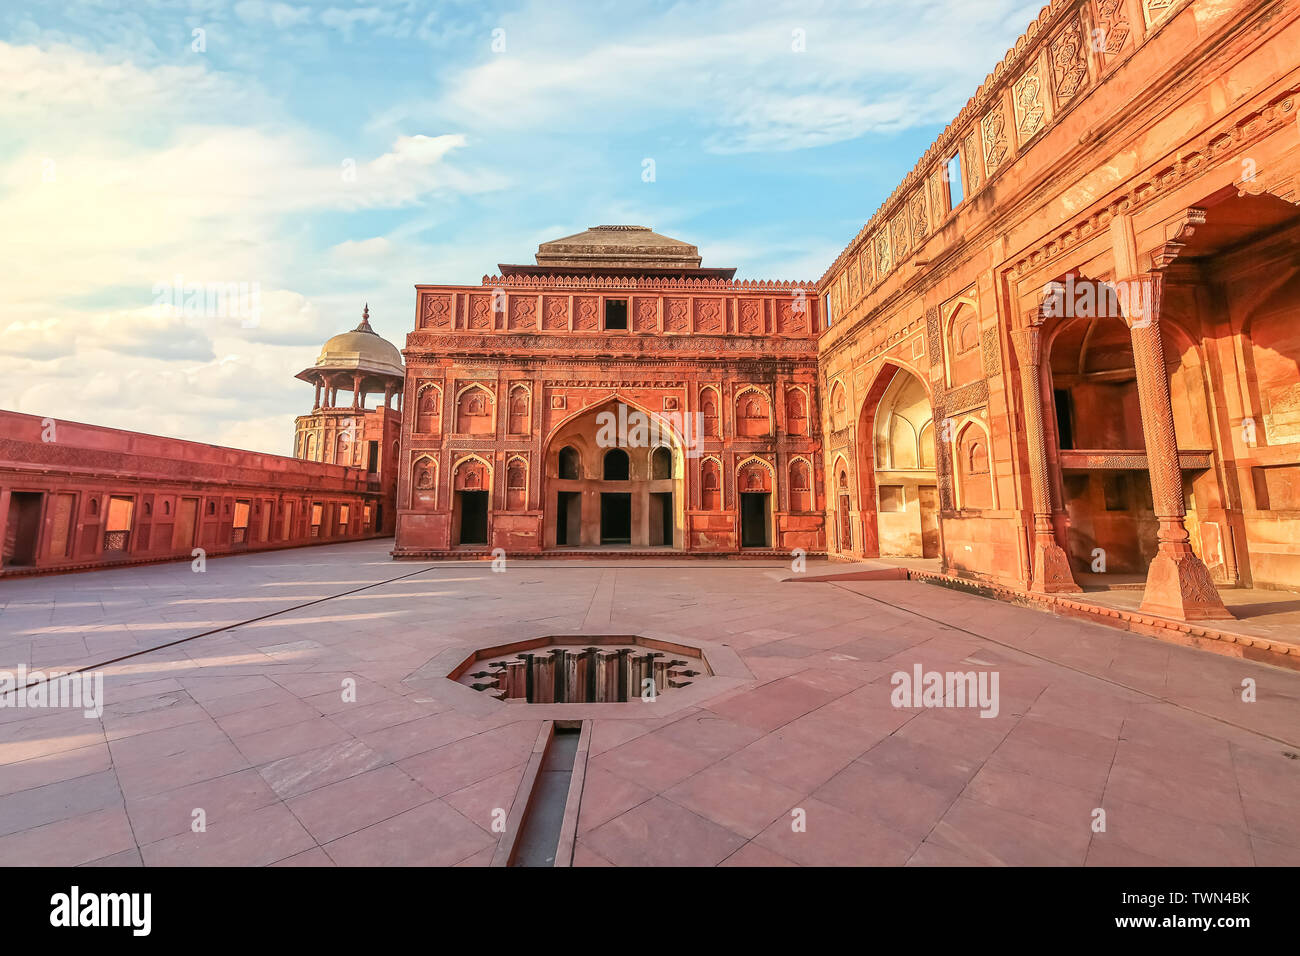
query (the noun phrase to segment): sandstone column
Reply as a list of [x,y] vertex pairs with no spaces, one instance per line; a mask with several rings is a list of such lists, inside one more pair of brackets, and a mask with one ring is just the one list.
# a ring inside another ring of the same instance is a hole
[[1167,370],[1165,366],[1159,320],[1163,276],[1157,272],[1135,276],[1126,282],[1130,307],[1125,318],[1130,328],[1148,466],[1158,528],[1158,553],[1150,565],[1141,611],[1187,621],[1233,618],[1222,603],[1208,569],[1192,549],[1185,521],[1182,477],[1176,441]]
[[1033,523],[1030,590],[1042,593],[1079,592],[1081,588],[1074,582],[1066,554],[1056,541],[1053,527],[1046,441],[1043,426],[1043,405],[1041,379],[1041,326],[1037,323],[1025,328],[1012,331],[1012,339],[1016,350],[1020,372],[1025,415],[1025,425],[1032,493]]

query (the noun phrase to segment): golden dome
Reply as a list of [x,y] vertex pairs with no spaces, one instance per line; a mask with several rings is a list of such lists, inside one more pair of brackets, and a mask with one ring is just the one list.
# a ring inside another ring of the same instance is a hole
[[315,364],[299,373],[297,377],[310,380],[316,372],[361,372],[368,376],[404,378],[404,366],[401,354],[397,347],[373,331],[368,322],[368,303],[361,322],[355,329],[331,337],[323,346]]

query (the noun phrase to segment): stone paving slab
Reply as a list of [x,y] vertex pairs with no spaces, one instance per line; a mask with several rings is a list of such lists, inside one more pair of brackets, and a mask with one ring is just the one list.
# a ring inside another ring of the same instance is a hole
[[[86,718],[79,710],[0,708],[0,860],[9,865],[487,865],[493,858],[544,715],[527,706],[463,707],[416,674],[453,646],[513,639],[516,632],[665,634],[728,646],[751,677],[676,710],[633,705],[592,718],[589,756],[577,820],[573,865],[1297,865],[1300,853],[1300,674],[911,581],[788,582],[789,566],[775,562],[528,561],[494,574],[487,563],[393,563],[380,541],[214,560],[201,575],[182,565],[154,565],[75,575],[0,581],[0,668],[106,664],[103,716]],[[922,670],[998,673],[998,714],[982,718],[977,709],[894,706],[892,675]],[[1256,700],[1242,701],[1243,681],[1253,682]],[[1105,831],[1093,829],[1097,809],[1105,811]],[[814,561],[811,572],[842,567]]]

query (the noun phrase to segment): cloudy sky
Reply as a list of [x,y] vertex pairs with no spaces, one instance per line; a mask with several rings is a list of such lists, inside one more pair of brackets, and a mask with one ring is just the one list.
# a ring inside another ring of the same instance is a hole
[[[309,409],[313,390],[291,376],[312,363],[324,338],[355,325],[367,300],[375,329],[401,346],[413,320],[415,283],[476,283],[499,262],[530,262],[538,243],[603,223],[640,223],[699,245],[705,264],[737,266],[741,278],[815,279],[892,190],[1039,10],[1017,0],[925,0],[719,3],[406,0],[267,2],[263,0],[4,0],[0,16],[0,408],[280,453],[290,452],[293,416]],[[221,315],[188,315],[165,304],[174,286],[242,282],[250,297]]]

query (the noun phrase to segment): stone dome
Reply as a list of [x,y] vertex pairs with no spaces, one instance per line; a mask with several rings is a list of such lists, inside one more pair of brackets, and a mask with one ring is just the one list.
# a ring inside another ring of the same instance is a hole
[[404,365],[401,353],[397,347],[376,333],[368,323],[368,304],[364,311],[361,323],[353,330],[335,335],[326,341],[321,350],[314,366],[299,373],[298,378],[309,378],[313,372],[340,371],[358,371],[368,375],[404,378]]

